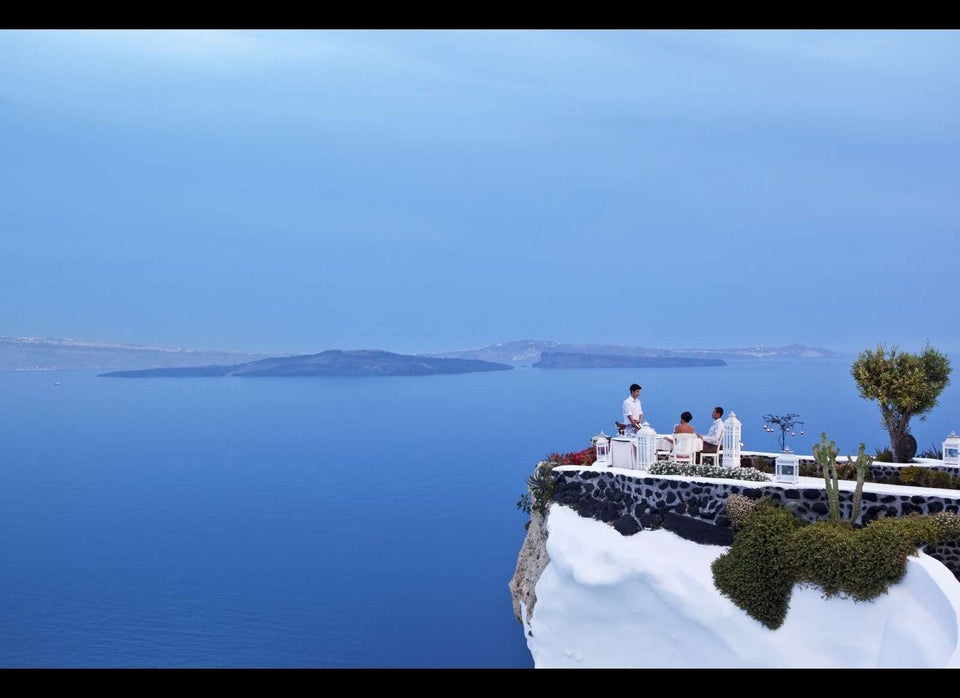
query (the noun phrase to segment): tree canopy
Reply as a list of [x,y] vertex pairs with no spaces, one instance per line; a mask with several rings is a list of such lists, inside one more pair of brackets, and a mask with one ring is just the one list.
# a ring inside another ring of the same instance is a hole
[[948,383],[951,370],[949,359],[927,343],[920,354],[900,352],[897,346],[888,348],[878,343],[876,350],[867,350],[861,353],[851,366],[851,373],[857,384],[861,397],[875,401],[880,405],[882,426],[889,432],[895,462],[899,460],[897,456],[897,447],[902,437],[907,434],[910,419],[915,416],[922,420],[934,408],[941,393]]

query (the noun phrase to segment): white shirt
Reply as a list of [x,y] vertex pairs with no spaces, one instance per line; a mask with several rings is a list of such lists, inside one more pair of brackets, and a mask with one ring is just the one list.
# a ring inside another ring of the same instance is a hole
[[642,406],[640,400],[630,396],[624,400],[622,406],[623,422],[632,428],[632,423],[629,417],[633,416],[635,420],[639,422],[642,417]]
[[713,421],[707,434],[702,437],[704,441],[712,444],[719,445],[721,441],[724,428],[723,422],[719,417]]

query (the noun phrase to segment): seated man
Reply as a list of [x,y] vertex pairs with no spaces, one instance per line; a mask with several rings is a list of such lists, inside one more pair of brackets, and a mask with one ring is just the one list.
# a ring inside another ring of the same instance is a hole
[[721,417],[724,411],[722,407],[718,406],[714,408],[712,415],[713,421],[707,435],[700,435],[703,442],[702,453],[717,453],[721,443],[724,427]]

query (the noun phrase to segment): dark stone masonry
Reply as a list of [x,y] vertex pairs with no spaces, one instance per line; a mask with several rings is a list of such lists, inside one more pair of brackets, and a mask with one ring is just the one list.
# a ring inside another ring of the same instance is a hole
[[[896,476],[906,464],[893,464],[881,462],[873,462],[869,468],[870,480],[877,482],[882,482]],[[740,460],[741,467],[751,467],[766,466],[757,468],[766,471],[772,471],[775,461],[775,456],[755,454],[743,455]],[[921,465],[927,469],[942,471],[955,477],[960,477],[960,468],[946,465],[936,460],[924,463],[912,463],[912,465]],[[799,461],[800,466],[808,465],[812,466],[816,464],[813,459],[801,457]],[[843,460],[842,456],[838,462]]]
[[[610,524],[623,535],[633,535],[645,529],[665,528],[689,540],[706,544],[731,545],[735,534],[726,515],[725,500],[731,494],[739,494],[757,500],[765,496],[777,501],[800,517],[810,522],[827,518],[828,509],[826,490],[774,482],[763,483],[750,481],[740,482],[658,476],[638,472],[634,475],[596,467],[562,466],[554,469],[555,479],[554,501],[573,509],[581,516]],[[862,494],[861,511],[854,521],[854,525],[863,525],[879,517],[944,512],[960,513],[960,490],[957,498],[906,493],[902,494],[870,492],[867,483]],[[943,563],[960,581],[960,541],[925,546],[922,551]],[[852,507],[853,492],[839,491],[841,516],[849,520]]]

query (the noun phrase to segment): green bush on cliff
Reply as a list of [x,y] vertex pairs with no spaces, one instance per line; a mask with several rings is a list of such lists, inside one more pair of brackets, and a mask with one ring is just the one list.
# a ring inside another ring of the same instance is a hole
[[731,548],[712,563],[715,587],[751,616],[771,629],[779,628],[785,619],[794,584],[819,587],[825,597],[837,596],[858,601],[869,601],[884,593],[905,575],[907,558],[925,544],[960,539],[960,516],[950,513],[880,518],[859,529],[847,521],[830,521],[804,522],[787,509],[767,499],[762,499],[744,516]]
[[516,504],[517,508],[529,515],[533,510],[544,516],[552,500],[555,492],[555,481],[553,473],[553,469],[558,463],[550,461],[543,461],[537,465],[534,471],[526,480],[528,492],[523,494]]
[[775,629],[781,625],[786,615],[790,595],[795,579],[785,556],[786,544],[792,534],[804,524],[796,516],[766,499],[761,499],[745,519],[730,549],[711,563],[716,587],[751,616],[768,627]]

